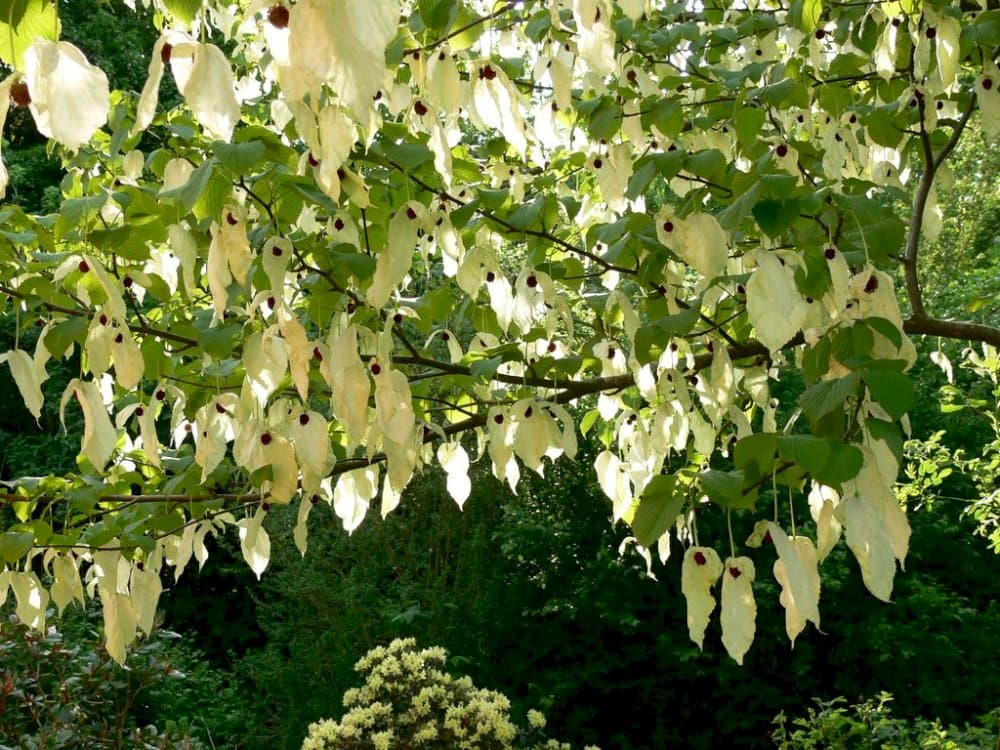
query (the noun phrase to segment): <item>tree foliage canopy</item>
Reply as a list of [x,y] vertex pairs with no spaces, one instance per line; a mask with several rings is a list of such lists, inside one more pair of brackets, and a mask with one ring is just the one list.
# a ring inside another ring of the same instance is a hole
[[[937,190],[951,179],[947,158],[977,118],[991,143],[1000,135],[1000,11],[971,1],[662,3],[658,0],[562,0],[546,3],[457,0],[299,0],[289,3],[152,0],[159,32],[142,92],[116,90],[74,44],[60,40],[57,5],[46,0],[0,2],[0,58],[14,70],[0,85],[0,112],[25,107],[66,167],[58,213],[33,215],[12,204],[0,207],[0,292],[19,333],[4,358],[33,417],[50,407],[42,387],[58,359],[75,369],[58,405],[61,418],[83,418],[79,471],[65,476],[13,478],[2,496],[0,602],[12,591],[20,618],[40,627],[48,604],[101,597],[108,649],[118,659],[137,632],[151,629],[164,574],[206,561],[206,538],[235,525],[246,561],[259,576],[268,564],[270,541],[263,523],[271,504],[299,504],[295,541],[304,553],[312,506],[328,502],[348,532],[360,525],[373,502],[390,514],[414,473],[439,463],[458,504],[468,498],[470,461],[481,461],[514,489],[524,469],[543,473],[548,462],[576,453],[578,431],[599,436],[596,478],[643,554],[666,556],[680,542],[690,636],[699,645],[719,597],[724,645],[739,662],[755,638],[754,547],[773,543],[789,638],[820,622],[820,562],[844,534],[872,594],[887,601],[908,547],[909,523],[893,492],[915,387],[907,373],[917,355],[909,335],[939,335],[983,344],[980,361],[995,359],[1000,329],[934,317],[921,296],[920,243],[943,228]],[[729,519],[729,539],[698,538],[698,515],[722,512]],[[806,387],[784,404],[773,385],[795,373]],[[157,102],[163,78],[172,78],[182,102],[173,108]]]

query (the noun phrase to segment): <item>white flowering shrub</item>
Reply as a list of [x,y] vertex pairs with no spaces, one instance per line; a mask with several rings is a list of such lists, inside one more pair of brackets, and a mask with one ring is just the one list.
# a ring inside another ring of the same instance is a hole
[[[528,712],[526,729],[519,727],[510,719],[510,700],[499,692],[475,687],[468,676],[454,677],[445,671],[446,651],[438,646],[417,650],[415,639],[396,639],[389,646],[371,649],[354,667],[364,678],[364,684],[345,693],[344,704],[347,711],[339,721],[325,720],[311,725],[301,750],[407,750],[414,748],[433,750],[570,750],[570,745],[544,738],[545,716],[534,710]],[[599,750],[590,746],[584,750]]]

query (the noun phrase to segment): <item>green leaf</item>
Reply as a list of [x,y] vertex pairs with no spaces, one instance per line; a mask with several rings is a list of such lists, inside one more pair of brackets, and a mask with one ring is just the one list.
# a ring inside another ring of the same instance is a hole
[[265,151],[265,144],[260,141],[252,141],[240,143],[227,143],[220,141],[215,141],[210,148],[221,166],[239,174],[243,174],[258,164]]
[[674,98],[662,98],[652,103],[648,110],[648,114],[643,116],[643,121],[645,126],[654,125],[667,138],[672,138],[682,131],[684,123],[684,114],[680,103]]
[[490,358],[478,360],[470,364],[470,372],[472,376],[478,379],[487,379],[492,377],[501,363],[505,362],[503,356],[496,356]]
[[597,409],[593,409],[588,411],[579,422],[578,427],[582,436],[586,436],[601,415]]
[[809,384],[816,381],[829,370],[830,348],[830,339],[824,336],[813,346],[807,346],[803,353],[802,368],[803,376]]
[[427,28],[439,31],[446,31],[457,17],[459,4],[454,0],[419,0],[419,6],[420,14]]
[[853,97],[851,88],[845,86],[834,84],[828,84],[819,88],[817,97],[821,107],[829,113],[832,117],[837,118],[853,105]]
[[188,210],[192,209],[204,191],[214,171],[213,161],[207,160],[194,169],[185,184],[161,193],[160,198],[176,199]]
[[671,475],[659,475],[653,478],[643,493],[631,524],[635,535],[640,544],[648,548],[667,532],[676,520],[684,505],[686,495],[676,492],[676,477]]
[[816,422],[825,415],[837,409],[843,410],[848,397],[855,393],[860,379],[857,373],[852,372],[841,378],[817,383],[807,389],[799,398],[799,403],[804,415],[812,421]]
[[828,460],[824,466],[812,472],[813,479],[827,486],[836,486],[856,476],[862,467],[864,459],[864,453],[855,446],[842,443],[838,440],[832,438],[827,440],[830,450]]
[[542,197],[530,203],[520,205],[506,217],[507,222],[516,228],[521,229],[528,229],[537,227],[540,223],[540,219],[545,207],[545,198]]
[[903,337],[903,332],[893,323],[888,319],[877,317],[864,319],[864,323],[891,342],[897,349],[902,345]]
[[756,433],[746,436],[738,441],[734,449],[734,463],[737,468],[744,469],[752,465],[757,467],[758,474],[769,473],[773,467],[778,437],[773,433]]
[[902,417],[913,404],[915,397],[915,386],[911,378],[901,371],[883,368],[868,368],[863,373],[864,381],[873,399],[877,401],[892,418],[897,419]]
[[427,146],[423,144],[408,142],[394,143],[390,141],[380,142],[381,149],[393,163],[409,171],[413,171],[424,164],[432,161],[433,155]]
[[44,345],[54,357],[61,357],[73,343],[81,343],[85,339],[89,321],[84,317],[73,316],[59,323],[49,330],[44,339]]
[[902,140],[905,132],[894,112],[877,110],[862,118],[862,122],[865,126],[868,137],[876,144],[892,148],[896,148]]
[[812,473],[822,470],[828,462],[830,454],[830,445],[827,440],[811,435],[783,435],[778,438],[778,453],[784,461],[791,461]]
[[763,231],[772,237],[776,237],[789,228],[798,217],[800,212],[800,204],[799,199],[779,200],[766,199],[759,202],[752,209],[753,216]]
[[634,200],[645,193],[651,181],[657,176],[658,172],[657,165],[651,156],[646,156],[638,160],[635,165],[633,174],[629,181],[625,196],[630,200]]
[[0,557],[8,564],[12,565],[24,557],[34,544],[34,536],[32,533],[16,532],[5,532],[0,535]]
[[243,330],[243,326],[236,324],[227,325],[210,328],[199,334],[198,339],[199,344],[213,359],[222,360],[234,356],[234,350]]
[[761,182],[755,175],[738,176],[733,182],[734,198],[730,205],[718,214],[718,219],[722,227],[729,230],[736,229],[751,211],[758,201],[763,189]]
[[906,226],[896,213],[887,207],[863,196],[854,196],[844,195],[839,198],[847,217],[841,239],[841,247],[845,252],[852,250],[868,257],[873,263],[880,264],[889,261],[892,256],[899,254],[905,240]]
[[24,52],[39,38],[54,41],[59,40],[60,26],[56,4],[50,0],[7,0],[0,5],[0,60],[19,70],[24,70]]
[[728,161],[723,153],[716,149],[708,149],[696,153],[685,160],[685,168],[694,175],[710,181],[714,181],[725,173]]
[[831,338],[831,355],[844,366],[852,368],[871,361],[874,347],[874,339],[870,329],[863,322],[859,322],[839,331]]
[[803,84],[793,78],[786,78],[776,83],[769,84],[748,94],[754,96],[765,104],[773,106],[807,106],[809,98],[809,92]]
[[588,131],[595,140],[608,140],[621,128],[621,110],[610,97],[603,97],[598,105],[591,115],[588,125]]
[[[330,257],[334,270],[340,272],[345,280],[351,276],[360,281],[370,278],[374,272],[377,261],[366,254],[357,252],[335,252],[330,253]],[[346,247],[344,244],[338,247]]]
[[96,216],[107,200],[107,195],[103,193],[98,195],[76,198],[70,198],[63,201],[59,211],[59,216],[56,226],[56,232],[58,236],[65,236],[75,229],[79,229],[81,225],[85,226],[90,219]]
[[813,32],[819,24],[822,14],[822,0],[804,0],[802,8],[802,30],[808,33]]
[[883,441],[892,450],[898,461],[902,462],[904,441],[901,431],[897,423],[873,418],[868,418],[865,422],[865,428],[873,439]]
[[993,9],[979,14],[974,23],[963,23],[961,40],[963,49],[968,44],[992,48],[1000,36],[1000,10]]
[[655,326],[644,326],[636,330],[634,352],[640,364],[646,364],[656,361],[670,343],[671,335],[661,327]]
[[183,24],[188,24],[195,18],[201,9],[203,4],[203,0],[164,0],[164,4],[170,14]]
[[743,488],[745,473],[741,470],[732,471],[708,470],[700,474],[702,489],[711,500],[723,507],[733,509],[752,509],[755,503],[756,491],[744,494]]
[[762,110],[752,107],[743,107],[737,111],[734,117],[734,125],[739,143],[744,149],[755,143],[759,137],[766,118],[765,114]]

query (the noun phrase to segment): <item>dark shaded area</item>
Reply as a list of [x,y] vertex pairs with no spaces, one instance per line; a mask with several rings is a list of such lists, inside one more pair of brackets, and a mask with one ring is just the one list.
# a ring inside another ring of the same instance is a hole
[[[435,476],[418,482],[399,509],[384,522],[371,517],[349,538],[325,504],[313,510],[309,553],[302,559],[290,540],[295,508],[273,510],[270,519],[274,557],[260,584],[219,580],[230,559],[208,576],[187,574],[166,602],[166,621],[196,631],[217,664],[231,668],[246,682],[254,711],[247,748],[298,748],[309,722],[342,713],[341,694],[357,682],[351,666],[368,649],[398,636],[415,636],[422,645],[439,644],[450,650],[452,668],[471,675],[478,685],[502,690],[514,700],[514,717],[538,707],[549,717],[550,735],[578,745],[594,743],[607,750],[672,747],[766,747],[775,714],[802,715],[813,698],[863,700],[885,690],[895,694],[894,715],[936,717],[961,724],[1000,705],[1000,676],[992,666],[1000,659],[997,560],[958,518],[960,505],[943,501],[931,512],[911,514],[914,532],[906,573],[898,574],[894,604],[882,604],[864,589],[854,559],[842,544],[824,564],[823,635],[810,628],[790,647],[771,569],[774,550],[756,552],[757,639],[741,669],[723,652],[717,617],[708,630],[703,654],[688,640],[676,545],[666,566],[653,565],[658,582],[645,578],[645,566],[636,555],[615,553],[625,532],[609,528],[607,501],[590,480],[587,457],[548,468],[545,479],[526,478],[516,499],[485,475],[474,480],[474,494],[461,514]],[[702,533],[724,539],[721,518],[706,512],[699,523]],[[234,597],[228,620],[212,614],[212,601],[220,595]],[[267,642],[245,639],[258,628]],[[737,538],[749,533],[736,518]],[[189,614],[206,605],[201,621]]]

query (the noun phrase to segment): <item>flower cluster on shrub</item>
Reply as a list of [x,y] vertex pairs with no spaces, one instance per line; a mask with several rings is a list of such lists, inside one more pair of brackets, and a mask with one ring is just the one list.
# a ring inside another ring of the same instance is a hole
[[538,711],[528,711],[527,727],[519,727],[510,719],[510,700],[499,692],[475,687],[468,676],[454,677],[445,671],[447,655],[443,648],[433,647],[417,650],[415,639],[396,639],[389,646],[372,649],[356,663],[355,670],[366,679],[362,687],[348,690],[343,699],[347,711],[339,721],[325,720],[312,724],[301,750],[399,750],[403,748],[420,748],[424,750],[571,750],[570,746],[544,737],[545,717]]

